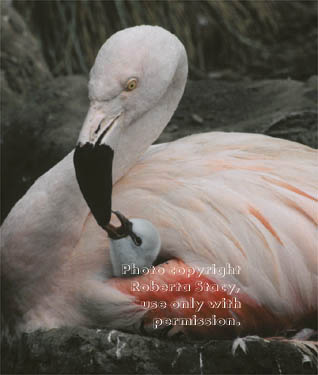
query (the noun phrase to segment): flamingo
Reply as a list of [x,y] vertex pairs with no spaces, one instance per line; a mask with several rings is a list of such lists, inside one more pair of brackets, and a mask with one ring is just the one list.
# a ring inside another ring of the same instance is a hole
[[90,74],[89,87],[90,106],[75,150],[37,180],[11,211],[2,226],[2,292],[5,327],[7,334],[65,326],[107,327],[128,330],[156,330],[170,328],[169,334],[180,332],[216,337],[271,333],[284,328],[309,325],[309,318],[316,315],[317,274],[316,230],[317,226],[317,152],[309,147],[289,141],[256,134],[212,132],[190,136],[168,143],[151,146],[170,120],[184,91],[188,71],[186,51],[176,36],[158,26],[137,26],[120,31],[109,38],[100,50]]

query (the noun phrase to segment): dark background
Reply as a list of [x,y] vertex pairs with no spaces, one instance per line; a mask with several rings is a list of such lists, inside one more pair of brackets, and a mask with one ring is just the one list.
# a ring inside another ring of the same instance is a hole
[[208,72],[229,69],[237,73],[260,78],[267,77],[305,79],[316,72],[317,62],[317,2],[309,0],[301,1],[288,0],[276,1],[267,0],[247,1],[144,1],[90,1],[84,0],[68,1],[14,0],[13,4],[21,14],[36,37],[40,39],[42,52],[51,72],[54,76],[80,73],[87,74],[94,61],[97,51],[107,38],[120,29],[141,24],[150,24],[159,25],[175,33],[186,46],[190,62],[190,78],[204,78]]

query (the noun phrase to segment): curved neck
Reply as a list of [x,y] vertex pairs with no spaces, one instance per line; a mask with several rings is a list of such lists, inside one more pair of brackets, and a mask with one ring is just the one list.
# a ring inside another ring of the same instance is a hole
[[114,151],[113,170],[113,184],[117,182],[120,178],[126,174],[129,169],[133,167],[145,152],[158,138],[171,119],[182,97],[185,87],[188,70],[186,55],[181,55],[179,62],[177,66],[175,75],[167,90],[159,100],[156,105],[130,124],[124,124],[125,130],[118,141],[117,147]]

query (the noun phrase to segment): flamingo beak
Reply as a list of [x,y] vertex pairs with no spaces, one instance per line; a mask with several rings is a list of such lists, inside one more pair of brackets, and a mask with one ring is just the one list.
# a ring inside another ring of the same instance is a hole
[[80,189],[93,215],[100,226],[105,230],[111,219],[111,207],[112,181],[114,150],[120,137],[121,125],[119,120],[121,113],[110,116],[105,115],[105,111],[98,110],[95,108],[91,107],[88,112],[80,134],[78,143],[75,149],[73,160],[77,179]]

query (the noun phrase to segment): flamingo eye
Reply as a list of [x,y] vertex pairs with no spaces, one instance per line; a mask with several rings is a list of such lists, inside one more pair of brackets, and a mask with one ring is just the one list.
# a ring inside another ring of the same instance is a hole
[[126,85],[126,89],[127,91],[131,91],[135,89],[137,86],[137,80],[136,78],[132,78],[128,80]]

